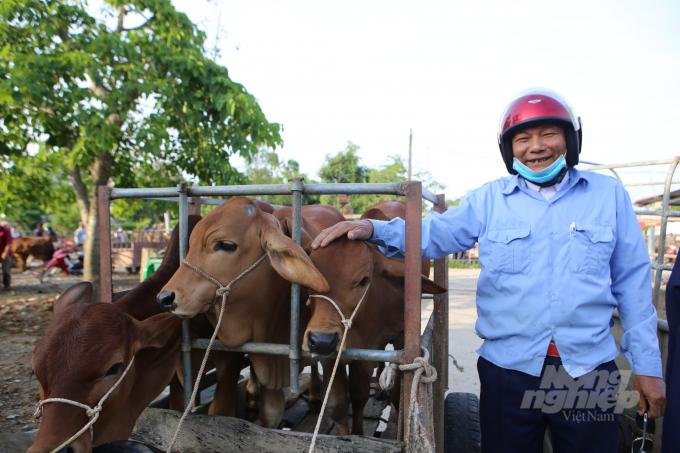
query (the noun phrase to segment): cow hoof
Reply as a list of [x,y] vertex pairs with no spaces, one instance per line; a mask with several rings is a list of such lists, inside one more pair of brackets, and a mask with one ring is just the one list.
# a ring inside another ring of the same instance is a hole
[[309,409],[311,413],[319,413],[322,405],[322,403],[320,399],[314,399],[309,401]]
[[133,441],[115,441],[95,447],[92,451],[94,453],[154,453],[154,450],[142,443]]
[[380,401],[387,400],[389,397],[389,393],[388,391],[384,389],[380,389],[380,390],[376,392],[375,398]]

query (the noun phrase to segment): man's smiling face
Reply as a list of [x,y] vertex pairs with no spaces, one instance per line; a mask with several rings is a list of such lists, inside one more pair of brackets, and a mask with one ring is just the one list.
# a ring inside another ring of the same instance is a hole
[[513,154],[516,159],[533,171],[540,171],[554,163],[559,157],[565,154],[567,149],[563,126],[547,124],[523,129],[516,133],[512,139]]

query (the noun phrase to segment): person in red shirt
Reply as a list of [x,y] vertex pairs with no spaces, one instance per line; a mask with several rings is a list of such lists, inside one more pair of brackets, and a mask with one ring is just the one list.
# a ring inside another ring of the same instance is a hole
[[6,290],[10,288],[11,280],[12,254],[11,247],[12,237],[10,229],[3,223],[0,227],[0,260],[3,277],[3,288]]

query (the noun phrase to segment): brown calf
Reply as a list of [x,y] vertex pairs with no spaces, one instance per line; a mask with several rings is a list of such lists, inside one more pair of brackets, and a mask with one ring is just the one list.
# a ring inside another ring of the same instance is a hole
[[56,239],[53,237],[36,237],[24,238],[21,237],[13,239],[11,246],[12,252],[13,254],[19,262],[22,272],[27,269],[27,262],[29,257],[32,256],[45,262],[49,261],[52,257],[55,251],[53,243]]
[[[311,260],[326,278],[332,291],[325,295],[335,301],[346,319],[350,319],[361,298],[366,295],[352,322],[352,326],[347,333],[346,348],[384,349],[389,342],[397,349],[404,349],[404,286],[405,268],[402,260],[385,258],[375,245],[342,237],[325,247],[314,250],[310,255]],[[352,434],[363,434],[363,411],[369,396],[371,379],[376,363],[363,361],[340,361],[327,406],[329,415],[337,425],[341,436],[350,433],[347,421],[348,404],[351,400],[353,412]],[[303,339],[303,349],[321,355],[327,355],[336,351],[339,347],[344,330],[340,316],[330,302],[319,298],[311,298],[312,316]],[[447,291],[423,275],[421,279],[423,293],[437,294]],[[323,360],[324,376],[330,376],[334,360]],[[399,400],[397,381],[392,401],[397,409]],[[344,369],[349,363],[349,380]],[[429,270],[429,262],[422,268]],[[328,382],[324,379],[324,393]]]
[[[302,207],[303,222],[302,247],[290,239],[291,208],[276,210],[273,215],[263,212],[248,198],[234,197],[211,212],[197,225],[190,238],[190,249],[186,260],[225,286],[266,254],[268,258],[233,285],[226,302],[225,313],[217,336],[225,347],[237,347],[248,341],[285,344],[290,342],[290,290],[292,281],[324,293],[329,290],[327,282],[311,263],[304,249],[320,231],[344,219],[336,208],[315,205]],[[214,324],[221,309],[222,298],[216,299],[216,285],[186,266],[182,266],[158,296],[158,303],[172,313],[185,319],[205,312]],[[260,354],[250,354],[252,364],[260,384],[260,416],[263,426],[276,428],[282,420],[285,400],[281,389],[289,384],[289,357]],[[301,328],[305,327],[311,313],[302,305],[300,317]],[[318,388],[310,390],[318,394]]]
[[[71,443],[68,451],[75,453],[90,452],[94,446],[117,440],[127,440],[138,417],[151,401],[156,398],[172,379],[179,364],[180,320],[161,311],[155,301],[157,293],[179,267],[179,235],[177,227],[173,233],[161,266],[155,273],[115,303],[90,302],[93,288],[89,282],[78,283],[63,293],[54,306],[54,318],[33,351],[32,364],[40,385],[40,399],[65,398],[94,407],[105,393],[114,385],[134,356],[135,360],[128,373],[104,404],[102,412],[94,425],[94,439],[87,430]],[[73,435],[89,421],[84,409],[64,403],[52,402],[43,406],[43,417],[36,441],[29,449],[29,453],[49,452]],[[218,387],[211,412],[220,412],[220,395],[227,393],[227,399],[233,397],[222,388],[237,385],[228,381],[238,379],[240,366],[224,366],[233,356],[215,355],[212,359],[218,364]],[[191,229],[200,217],[191,215],[189,223]],[[191,330],[201,329],[199,318]],[[220,369],[236,370],[220,376]],[[209,323],[203,322],[208,328],[208,336],[211,332]],[[196,332],[204,336],[207,332]]]

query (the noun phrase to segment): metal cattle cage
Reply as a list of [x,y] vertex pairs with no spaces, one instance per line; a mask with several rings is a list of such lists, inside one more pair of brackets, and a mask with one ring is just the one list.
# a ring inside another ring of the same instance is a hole
[[[433,195],[418,181],[377,184],[303,184],[303,178],[292,178],[291,184],[190,187],[184,181],[175,188],[120,189],[103,186],[98,187],[99,213],[101,296],[103,302],[113,302],[126,292],[114,293],[111,275],[110,200],[127,198],[147,198],[179,202],[180,258],[184,259],[188,250],[188,216],[191,211],[200,214],[200,204],[218,205],[227,200],[200,198],[207,196],[293,195],[293,240],[300,244],[302,194],[367,194],[404,196],[406,204],[405,301],[405,349],[401,351],[348,349],[340,357],[344,359],[410,364],[421,355],[421,242],[422,199],[432,203],[434,212],[443,213],[446,209],[444,194]],[[431,362],[440,377],[434,384],[434,409],[435,441],[439,452],[444,447],[444,395],[447,389],[448,373],[448,293],[434,296],[434,308],[427,330],[423,336],[424,347],[430,350]],[[299,384],[299,361],[301,357],[311,357],[310,353],[302,351],[299,345],[299,331],[300,289],[298,284],[291,284],[291,329],[289,345],[248,342],[237,348],[226,348],[219,344],[212,345],[215,350],[282,355],[290,357],[290,389],[297,393]],[[184,378],[184,400],[187,405],[192,393],[191,349],[207,349],[209,340],[189,338],[189,320],[182,322],[182,342],[181,346]],[[448,256],[434,261],[434,281],[448,289]],[[412,373],[404,373],[404,400],[409,402],[412,379]],[[420,384],[418,400],[423,414],[427,413],[424,385]],[[404,425],[409,417],[404,416]],[[427,417],[422,421],[427,425]]]

